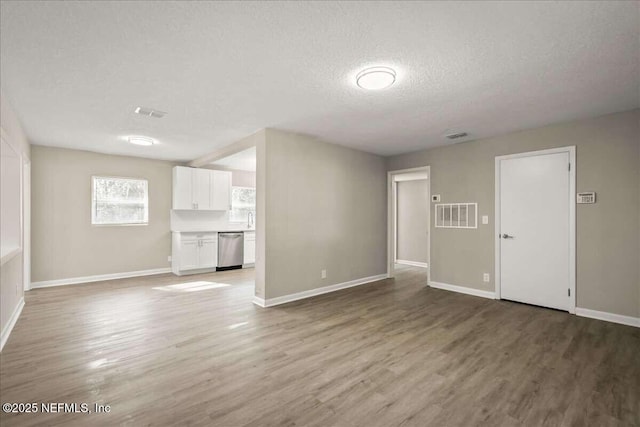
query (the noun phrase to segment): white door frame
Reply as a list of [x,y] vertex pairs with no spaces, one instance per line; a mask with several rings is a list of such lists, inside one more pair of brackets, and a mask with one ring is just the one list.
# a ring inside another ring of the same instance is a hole
[[576,304],[576,207],[575,203],[576,185],[576,150],[575,146],[568,146],[557,148],[499,156],[495,156],[495,299],[501,299],[501,264],[500,266],[501,254],[500,250],[501,244],[500,236],[501,228],[500,205],[501,202],[500,197],[500,161],[504,160],[527,157],[560,153],[569,153],[569,214],[569,286],[570,292],[569,313],[575,314]]
[[427,285],[430,280],[430,272],[431,264],[430,260],[431,254],[431,220],[430,215],[431,209],[430,205],[431,185],[431,179],[430,166],[419,167],[399,170],[387,171],[388,202],[388,217],[387,260],[387,277],[392,279],[395,275],[395,269],[396,247],[397,243],[396,234],[397,208],[397,183],[394,179],[395,175],[399,175],[416,172],[426,172],[427,176],[428,196],[426,201],[429,214],[428,223],[428,252]]
[[25,291],[29,291],[31,288],[31,162],[25,159],[22,170],[22,206],[23,210],[22,215],[23,234],[22,236],[23,258],[23,287]]

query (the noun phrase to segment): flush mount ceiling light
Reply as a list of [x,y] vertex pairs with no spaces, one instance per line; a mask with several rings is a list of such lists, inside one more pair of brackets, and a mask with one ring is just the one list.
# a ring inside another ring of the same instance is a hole
[[395,82],[396,76],[396,72],[389,67],[377,66],[362,70],[356,77],[356,82],[359,87],[369,90],[377,90],[384,89],[390,86]]
[[157,142],[155,139],[143,136],[129,136],[127,139],[129,143],[142,146],[149,146],[153,145]]

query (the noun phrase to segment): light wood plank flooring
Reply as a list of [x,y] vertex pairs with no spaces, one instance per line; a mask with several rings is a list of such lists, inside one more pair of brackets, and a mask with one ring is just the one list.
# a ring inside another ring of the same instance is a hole
[[387,280],[268,309],[253,306],[253,270],[247,270],[183,277],[167,275],[35,290],[26,294],[26,306],[0,358],[0,395],[2,402],[94,402],[111,405],[109,414],[56,414],[0,415],[1,425],[199,425],[232,426],[310,425],[319,426],[627,426],[640,425],[640,329],[573,316],[566,313],[502,301],[494,301],[425,287],[423,270],[404,267],[395,280]]

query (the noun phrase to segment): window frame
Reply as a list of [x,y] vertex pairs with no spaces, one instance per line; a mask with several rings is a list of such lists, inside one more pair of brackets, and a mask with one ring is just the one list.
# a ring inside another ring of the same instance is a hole
[[[231,189],[231,208],[229,212],[229,224],[235,225],[244,224],[248,221],[248,217],[247,220],[239,221],[232,221],[231,218],[231,213],[233,210],[233,189],[236,188],[240,188],[253,190],[256,194],[256,198],[257,196],[257,188],[255,187],[241,186],[233,186],[232,184]],[[252,211],[254,215],[254,226],[255,224],[255,220],[257,204],[257,199],[254,205],[254,207]]]
[[[109,175],[91,175],[91,226],[99,227],[142,226],[149,226],[149,183],[148,179],[137,177],[113,176]],[[97,210],[96,187],[96,179],[114,179],[134,181],[144,181],[146,188],[144,201],[145,213],[145,222],[128,222],[106,223],[96,223]]]

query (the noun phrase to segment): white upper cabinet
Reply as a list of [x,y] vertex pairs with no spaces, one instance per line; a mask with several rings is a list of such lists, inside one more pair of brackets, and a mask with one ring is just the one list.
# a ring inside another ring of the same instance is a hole
[[173,167],[173,199],[172,208],[184,210],[191,209],[195,209],[193,198],[192,169],[185,167]]
[[223,171],[216,171],[214,170],[212,175],[211,196],[211,210],[231,210],[231,172]]
[[192,168],[192,182],[193,202],[195,205],[195,209],[200,210],[211,210],[212,188],[211,182],[212,178],[210,170]]
[[223,211],[230,210],[231,178],[231,172],[175,166],[173,170],[173,209],[180,210],[212,210]]

